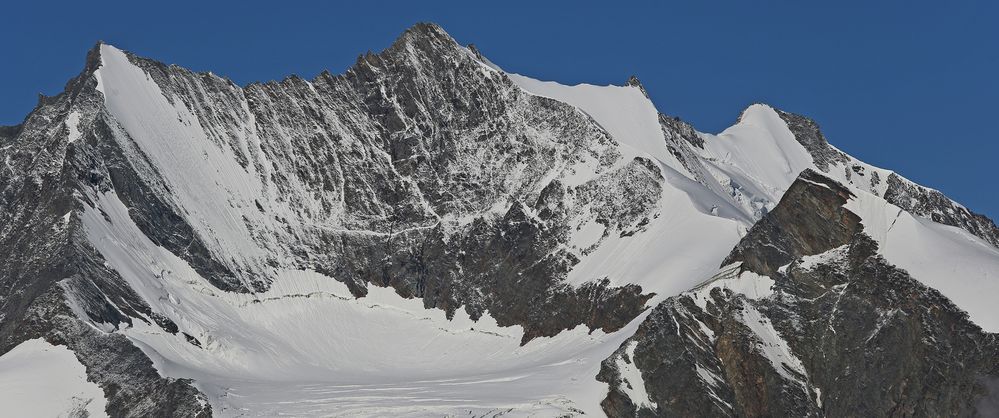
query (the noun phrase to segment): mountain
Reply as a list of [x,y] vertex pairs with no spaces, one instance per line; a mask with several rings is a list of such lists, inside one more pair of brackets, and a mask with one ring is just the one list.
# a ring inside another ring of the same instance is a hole
[[[985,413],[980,398],[995,399],[996,392],[986,393],[999,366],[999,338],[982,328],[996,330],[989,300],[995,289],[989,273],[998,271],[993,248],[962,231],[915,218],[878,198],[850,188],[807,168],[786,192],[780,204],[756,224],[730,254],[718,274],[699,285],[658,305],[635,334],[604,363],[599,378],[613,387],[603,404],[611,416],[955,416],[992,415],[994,408]],[[958,280],[939,269],[927,269],[898,257],[892,247],[916,244],[933,248],[928,255],[915,250],[903,253],[902,257],[943,256],[958,245],[960,258],[932,264],[969,263]],[[634,386],[645,385],[640,393]]]
[[[562,85],[505,72],[472,46],[463,47],[435,24],[417,24],[382,52],[363,54],[347,72],[239,86],[223,77],[144,59],[101,42],[88,53],[84,70],[56,97],[43,97],[21,125],[0,129],[0,209],[0,336],[0,366],[52,361],[60,367],[36,367],[44,379],[68,382],[51,406],[79,416],[239,416],[610,415],[987,415],[999,402],[998,315],[990,302],[999,291],[999,230],[991,220],[897,174],[863,163],[830,145],[812,120],[756,103],[742,112],[736,124],[717,135],[701,133],[682,120],[659,113],[636,77],[621,86]],[[0,402],[31,414],[36,405],[26,397],[0,395]]]

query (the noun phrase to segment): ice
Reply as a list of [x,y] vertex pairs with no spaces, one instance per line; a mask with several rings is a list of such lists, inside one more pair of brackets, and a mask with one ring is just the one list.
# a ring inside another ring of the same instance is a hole
[[[101,46],[102,65],[98,71],[103,89],[107,108],[139,148],[151,159],[154,166],[174,192],[178,204],[190,214],[189,218],[196,221],[192,226],[202,231],[201,237],[218,240],[218,244],[210,248],[219,252],[234,248],[243,251],[254,251],[246,245],[253,242],[240,217],[226,199],[232,195],[252,201],[249,197],[262,195],[259,184],[222,149],[208,139],[197,118],[178,100],[171,103],[145,71],[131,63],[124,52],[106,44]],[[226,260],[232,258],[230,254],[220,254],[219,259]]]

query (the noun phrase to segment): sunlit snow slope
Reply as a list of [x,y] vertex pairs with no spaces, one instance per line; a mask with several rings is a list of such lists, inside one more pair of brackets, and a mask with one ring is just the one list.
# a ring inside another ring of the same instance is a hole
[[639,87],[631,86],[597,86],[585,84],[568,86],[548,81],[544,82],[515,74],[508,74],[513,82],[530,93],[563,101],[576,107],[591,117],[617,140],[624,160],[638,156],[651,158],[658,163],[666,178],[663,196],[659,203],[660,217],[653,220],[645,233],[629,237],[609,236],[572,271],[569,281],[577,283],[597,277],[609,277],[613,281],[638,284],[662,297],[667,297],[688,289],[713,271],[750,224],[750,219],[730,211],[728,217],[711,215],[710,208],[731,205],[723,196],[718,196],[702,185],[694,183],[685,167],[667,150],[658,112]]
[[962,229],[939,224],[923,218],[916,217],[879,197],[857,190],[857,197],[848,202],[845,207],[861,217],[865,232],[879,244],[879,251],[888,261],[905,270],[916,279],[928,286],[937,290],[970,315],[971,320],[988,332],[999,332],[999,316],[996,306],[996,297],[999,293],[999,249]]
[[87,380],[84,366],[78,362],[72,351],[63,346],[55,346],[41,339],[34,339],[22,343],[0,357],[0,414],[13,417],[106,417],[105,407],[106,403],[102,389],[97,385]]

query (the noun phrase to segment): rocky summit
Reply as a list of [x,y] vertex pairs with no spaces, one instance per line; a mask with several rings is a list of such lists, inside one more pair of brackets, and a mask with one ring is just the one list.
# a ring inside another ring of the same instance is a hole
[[362,54],[347,72],[245,85],[155,61],[99,42],[86,56],[82,72],[56,97],[43,97],[20,125],[0,128],[0,388],[45,389],[44,402],[0,396],[10,409],[28,415],[140,417],[277,416],[995,416],[999,411],[999,229],[990,219],[891,171],[866,164],[832,146],[812,119],[757,103],[750,106],[723,132],[710,135],[656,109],[638,78],[626,78],[620,86],[564,85],[506,72],[473,46],[462,46],[435,24],[417,24],[382,52]]

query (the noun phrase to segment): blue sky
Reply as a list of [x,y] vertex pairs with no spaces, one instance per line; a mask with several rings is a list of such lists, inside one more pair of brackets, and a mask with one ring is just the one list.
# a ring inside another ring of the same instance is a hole
[[716,133],[732,123],[744,106],[757,101],[817,119],[832,144],[870,163],[892,169],[924,185],[937,188],[975,210],[999,219],[999,193],[994,193],[999,140],[995,126],[999,98],[999,1],[922,2],[918,1],[839,2],[745,1],[681,2],[529,2],[282,2],[271,5],[257,2],[66,2],[22,2],[4,4],[0,36],[4,45],[0,75],[0,124],[18,124],[35,104],[38,92],[54,96],[83,67],[85,52],[99,39],[141,55],[199,70],[210,70],[241,83],[282,78],[293,73],[310,78],[326,68],[337,74],[350,66],[361,52],[385,49],[405,28],[420,20],[439,23],[461,43],[475,43],[488,58],[510,71],[566,83],[622,84],[631,74],[638,75],[661,111],[684,118],[703,131]]

